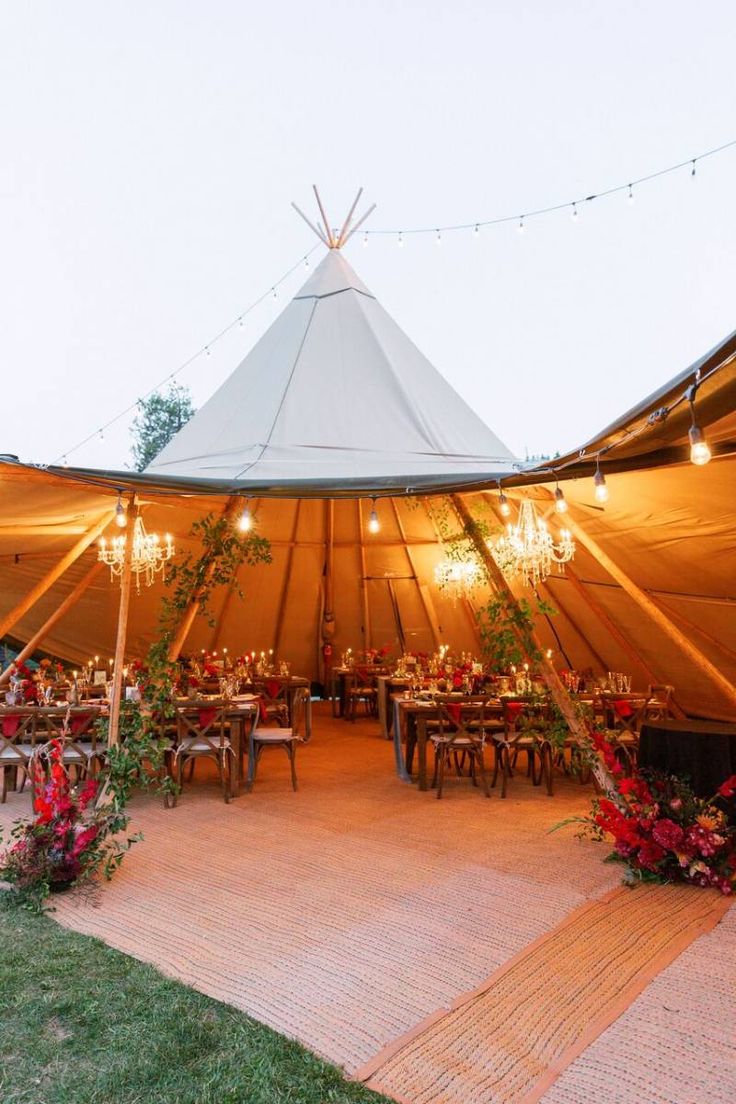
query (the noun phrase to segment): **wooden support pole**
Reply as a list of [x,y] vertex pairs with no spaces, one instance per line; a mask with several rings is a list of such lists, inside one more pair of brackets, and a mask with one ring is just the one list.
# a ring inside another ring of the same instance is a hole
[[367,585],[366,558],[363,531],[363,519],[362,500],[356,499],[359,542],[363,620],[364,651],[368,651],[371,647],[371,631],[369,603]]
[[134,521],[141,509],[135,504],[135,510],[128,510],[128,531],[125,543],[123,568],[121,578],[118,620],[113,668],[113,686],[110,705],[110,714],[108,732],[108,746],[116,746],[119,742],[119,727],[126,640],[132,578],[132,554]]
[[[591,742],[585,723],[575,710],[573,702],[537,637],[536,630],[532,627],[531,634],[532,640],[541,657],[540,662],[542,678],[553,700],[560,710],[571,733],[583,747],[591,747]],[[465,531],[473,543],[479,556],[486,568],[490,581],[498,593],[510,603],[518,608],[518,603],[507,581],[492,555],[476,523],[460,495],[452,494],[451,499]],[[612,782],[601,760],[596,760],[592,768],[599,784],[604,791],[611,791]]]
[[568,514],[567,524],[576,538],[619,585],[622,589],[647,616],[676,646],[687,657],[694,667],[710,681],[719,690],[732,706],[736,708],[736,687],[692,642],[672,621],[644,590],[633,581],[583,528]]
[[279,655],[286,605],[292,570],[301,506],[301,500],[297,500],[291,535],[291,539],[287,555],[287,562],[279,602],[273,647],[275,656]]
[[10,632],[17,623],[101,534],[115,515],[115,509],[106,511],[92,527],[87,531],[49,572],[33,586],[28,593],[0,622],[0,639]]
[[[198,612],[200,599],[204,589],[210,579],[215,567],[214,563],[206,564],[204,580],[202,584],[192,596],[188,605],[183,613],[178,626],[169,647],[168,658],[172,663],[178,659],[186,639]],[[228,501],[223,511],[223,517],[231,520],[241,502],[239,496],[232,496]]]
[[[30,657],[55,626],[77,602],[82,595],[94,580],[104,566],[100,561],[96,561],[61,604],[47,619],[44,623],[33,635],[19,653],[14,662],[20,664]],[[0,674],[0,686],[4,685],[10,677],[10,667]]]
[[434,649],[437,650],[441,641],[435,611],[429,600],[427,588],[420,584],[413,553],[406,541],[406,532],[398,508],[396,500],[392,497],[391,502],[398,529],[402,539],[408,563],[416,584],[434,644]]

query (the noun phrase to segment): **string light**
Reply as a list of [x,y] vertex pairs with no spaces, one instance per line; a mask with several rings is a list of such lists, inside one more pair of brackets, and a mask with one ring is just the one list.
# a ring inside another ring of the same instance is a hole
[[[691,166],[691,176],[695,176],[697,162],[706,158],[715,156],[736,146],[736,138],[716,147],[708,150],[694,157],[690,157],[637,178],[576,197],[574,201],[570,199],[538,207],[521,216],[515,215],[505,215],[484,219],[474,218],[465,222],[442,226],[429,226],[412,228],[404,233],[421,234],[435,234],[435,241],[443,234],[459,231],[468,231],[475,232],[475,228],[518,222],[519,231],[523,232],[525,220],[534,217],[539,217],[574,207],[571,216],[577,219],[581,205],[622,192],[627,192],[631,197],[634,187],[650,182],[679,171],[688,166]],[[396,230],[386,228],[366,231],[366,235],[394,235]]]
[[633,186],[629,183],[628,197],[629,205],[633,205],[634,201]]
[[559,513],[566,513],[568,506],[563,490],[558,485],[555,491],[555,510]]
[[240,531],[246,533],[251,530],[253,522],[252,516],[247,500],[246,504],[238,521],[238,527]]
[[124,528],[127,523],[127,516],[121,493],[119,493],[115,512],[115,519],[116,525],[120,528]]
[[306,268],[309,268],[310,266],[309,260],[308,256],[304,256],[304,264]]
[[435,244],[440,245],[441,245],[442,241],[441,231],[438,229],[436,232]]
[[207,357],[210,357],[211,353],[209,347],[210,346],[205,346],[204,352]]
[[368,238],[368,234],[364,232],[363,239],[363,247],[367,247],[369,239]]
[[600,503],[604,503],[608,501],[609,497],[609,492],[603,472],[600,471],[599,460],[596,460],[596,471],[594,477],[594,498]]
[[402,248],[404,243],[403,239],[403,235],[402,231],[399,231],[398,236],[398,246]]
[[499,483],[499,512],[504,517],[510,516],[511,512],[511,508],[506,495],[501,489]]
[[694,382],[688,389],[686,397],[690,405],[692,423],[688,431],[688,436],[690,444],[690,460],[694,465],[703,466],[711,460],[711,451],[709,447],[702,427],[696,422],[694,402],[697,391],[698,382]]
[[244,320],[242,316],[240,316],[238,320],[238,325],[241,330],[244,326]]
[[369,532],[374,534],[379,532],[381,527],[376,508],[376,499],[372,498],[372,508],[370,514],[369,513],[368,527]]
[[572,218],[575,223],[578,218],[578,214],[577,203],[573,201],[572,206]]
[[474,236],[476,240],[480,237],[479,236],[480,229],[478,224],[476,224],[474,228]]
[[278,293],[276,287],[272,288],[272,295],[273,299],[277,299],[278,297]]

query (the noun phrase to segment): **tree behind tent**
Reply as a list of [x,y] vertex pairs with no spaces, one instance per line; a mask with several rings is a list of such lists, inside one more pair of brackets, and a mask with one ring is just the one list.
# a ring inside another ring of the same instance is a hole
[[136,471],[143,471],[155,458],[182,427],[188,422],[195,412],[190,391],[186,386],[171,384],[167,392],[156,392],[147,398],[139,401],[137,405],[138,411],[132,423],[134,443],[132,450],[133,465]]

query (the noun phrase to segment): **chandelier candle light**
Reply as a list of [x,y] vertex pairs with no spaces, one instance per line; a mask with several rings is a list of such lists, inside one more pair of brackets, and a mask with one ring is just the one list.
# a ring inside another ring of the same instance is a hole
[[[131,570],[135,577],[137,591],[140,592],[141,576],[146,586],[152,586],[157,574],[163,574],[166,562],[174,556],[174,548],[171,534],[166,534],[162,543],[158,535],[147,533],[139,515],[134,521],[131,561]],[[127,534],[113,537],[109,544],[104,537],[100,539],[99,546],[98,559],[110,567],[111,578],[117,576],[122,578],[124,568]]]
[[561,529],[560,540],[556,543],[544,519],[538,516],[533,501],[525,498],[521,503],[516,525],[509,523],[505,534],[496,541],[489,541],[488,545],[494,559],[506,577],[521,576],[526,585],[535,586],[549,575],[554,564],[561,571],[565,563],[574,559],[575,545],[569,530]]
[[460,597],[468,597],[480,580],[481,570],[479,565],[474,559],[463,561],[447,558],[437,564],[434,572],[436,584],[441,591],[449,592],[455,600]]

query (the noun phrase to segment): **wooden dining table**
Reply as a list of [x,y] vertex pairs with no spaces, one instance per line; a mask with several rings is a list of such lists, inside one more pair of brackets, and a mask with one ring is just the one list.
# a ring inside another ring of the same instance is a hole
[[[414,781],[405,758],[403,745],[415,740],[417,755],[417,778],[418,790],[426,791],[428,787],[427,754],[428,734],[427,721],[438,719],[439,713],[437,705],[431,698],[407,698],[404,693],[393,693],[391,697],[393,717],[393,741],[397,776],[403,781],[408,782]],[[488,719],[503,718],[503,707],[501,699],[484,699],[485,714]],[[469,698],[465,694],[450,695],[460,705],[479,702],[477,695]]]

